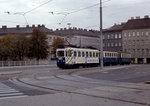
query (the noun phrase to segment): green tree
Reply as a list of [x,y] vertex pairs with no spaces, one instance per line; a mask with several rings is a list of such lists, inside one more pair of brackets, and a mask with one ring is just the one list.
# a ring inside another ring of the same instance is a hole
[[29,37],[28,48],[26,52],[28,57],[32,59],[32,58],[36,58],[37,61],[39,61],[39,59],[46,59],[48,57],[49,53],[49,47],[47,37],[45,33],[39,30],[35,29],[34,29],[30,38]]
[[56,49],[60,47],[64,47],[66,43],[64,40],[59,37],[57,37],[57,38],[53,40],[52,47],[52,49],[51,54],[55,56],[53,57],[56,57]]

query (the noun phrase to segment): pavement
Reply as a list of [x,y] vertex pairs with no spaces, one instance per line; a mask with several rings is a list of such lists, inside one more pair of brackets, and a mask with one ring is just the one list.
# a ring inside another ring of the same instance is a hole
[[17,80],[19,80],[23,83],[36,87],[43,89],[54,91],[57,93],[44,95],[36,96],[31,96],[19,98],[4,99],[0,99],[0,106],[150,106],[150,85],[148,85],[140,83],[129,83],[121,82],[109,81],[92,79],[79,76],[77,74],[75,75],[67,75],[47,76],[41,76],[43,77],[38,76],[37,78],[22,78]]

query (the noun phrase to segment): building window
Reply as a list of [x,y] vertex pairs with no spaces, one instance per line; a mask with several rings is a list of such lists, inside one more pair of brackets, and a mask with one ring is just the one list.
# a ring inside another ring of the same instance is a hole
[[48,40],[50,42],[52,42],[52,37],[49,37]]
[[108,43],[108,47],[110,47],[110,43]]
[[119,38],[121,38],[121,34],[119,34]]
[[144,32],[142,32],[142,36],[144,36]]
[[150,35],[149,34],[149,32],[146,32],[146,36]]
[[119,44],[115,43],[115,47],[119,46],[117,45]]
[[149,54],[149,49],[146,49],[146,54]]
[[137,36],[141,35],[139,34],[141,33],[137,32]]
[[112,42],[111,45],[112,48],[114,46]]
[[119,38],[118,37],[116,33],[115,35],[115,39]]
[[135,36],[135,32],[133,32],[133,36]]
[[121,46],[121,43],[119,41],[119,46]]
[[133,53],[135,54],[135,49],[133,49]]
[[105,47],[105,44],[103,42],[103,47]]
[[127,36],[125,32],[124,35],[125,38]]
[[131,34],[129,31],[129,36],[130,38]]
[[111,36],[112,40],[113,38],[113,33]]
[[108,39],[110,39],[110,35],[108,35]]

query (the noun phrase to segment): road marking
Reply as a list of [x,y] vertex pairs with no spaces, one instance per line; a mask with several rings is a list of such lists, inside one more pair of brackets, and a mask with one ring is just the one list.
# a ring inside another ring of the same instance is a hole
[[18,90],[12,88],[2,83],[0,83],[0,99],[16,98],[25,97],[28,96]]

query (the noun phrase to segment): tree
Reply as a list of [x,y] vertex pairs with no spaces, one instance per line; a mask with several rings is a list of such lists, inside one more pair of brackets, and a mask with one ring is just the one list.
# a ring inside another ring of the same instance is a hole
[[56,57],[56,49],[60,47],[64,47],[66,43],[64,40],[59,37],[57,37],[57,38],[53,40],[52,47],[52,48],[51,54],[55,55],[53,56]]
[[12,57],[16,60],[24,60],[25,52],[27,48],[27,45],[28,39],[29,38],[25,37],[25,35],[13,35],[13,36],[12,40],[11,38],[13,47],[14,48],[12,52]]
[[39,59],[46,59],[48,57],[49,53],[49,47],[47,37],[45,33],[39,30],[35,29],[34,29],[30,38],[29,37],[28,48],[26,52],[28,57],[32,59],[32,58],[36,58],[37,61],[39,61]]
[[23,35],[19,35],[10,34],[3,36],[0,40],[0,59],[3,60],[9,60],[7,59],[14,60],[23,60],[24,58],[26,46],[27,38]]
[[6,35],[2,37],[0,41],[0,48],[1,60],[7,60],[11,58],[11,54],[13,49],[11,38],[13,36],[9,35]]

